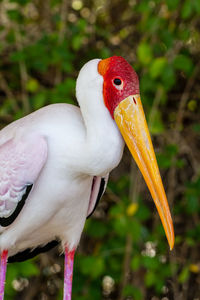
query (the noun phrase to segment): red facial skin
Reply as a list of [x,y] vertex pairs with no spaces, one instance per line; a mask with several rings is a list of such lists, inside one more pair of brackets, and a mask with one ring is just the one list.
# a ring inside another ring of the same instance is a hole
[[[139,94],[139,82],[137,74],[127,61],[123,58],[119,56],[113,56],[113,57],[106,59],[100,61],[98,67],[98,72],[102,75],[104,80],[103,87],[103,91],[104,101],[106,106],[110,112],[113,119],[115,107],[116,108],[120,102],[129,96]],[[114,85],[114,81],[115,77],[121,79],[123,85]]]

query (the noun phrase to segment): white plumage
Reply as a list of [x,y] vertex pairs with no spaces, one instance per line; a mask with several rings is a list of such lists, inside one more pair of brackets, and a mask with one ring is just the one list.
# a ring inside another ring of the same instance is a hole
[[[29,183],[33,183],[33,187],[19,216],[9,227],[1,227],[0,250],[9,249],[9,256],[28,248],[32,248],[58,238],[71,250],[78,244],[88,211],[91,189],[94,176],[105,176],[120,162],[124,143],[114,121],[111,117],[103,102],[102,91],[102,78],[96,71],[99,60],[93,60],[84,66],[79,75],[77,82],[77,98],[81,108],[82,116],[79,108],[68,104],[56,104],[45,107],[11,124],[0,132],[0,156],[9,141],[12,141],[11,147],[6,151],[13,151],[12,143],[21,144],[22,155],[26,155],[24,168],[19,169],[16,180],[27,171],[27,179]],[[44,138],[47,144],[43,143],[43,148],[47,147],[47,158],[42,169],[39,160],[41,153],[37,150]],[[40,173],[35,180],[29,181],[30,168],[26,163],[34,164]],[[33,147],[33,153],[26,153],[23,148],[23,141]],[[17,161],[17,152],[9,162]],[[2,170],[2,160],[0,164]],[[8,170],[5,165],[4,170]]]

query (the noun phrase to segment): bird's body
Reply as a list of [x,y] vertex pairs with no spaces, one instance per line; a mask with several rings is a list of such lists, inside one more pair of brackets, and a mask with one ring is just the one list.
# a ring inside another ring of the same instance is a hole
[[21,119],[14,122],[0,131],[0,250],[2,254],[1,259],[0,284],[0,300],[3,300],[3,286],[7,256],[12,257],[27,249],[34,249],[55,240],[60,241],[65,251],[66,260],[64,294],[64,300],[71,300],[71,287],[73,260],[74,252],[79,242],[86,218],[92,213],[96,202],[104,191],[110,171],[117,166],[121,159],[125,140],[138,165],[142,172],[157,206],[171,247],[173,243],[173,229],[169,210],[144,117],[139,95],[139,86],[137,75],[126,61],[118,56],[107,60],[94,59],[84,66],[79,74],[77,81],[76,93],[80,108],[67,104],[56,104],[45,107]]
[[[1,227],[0,244],[2,248],[8,249],[11,256],[28,248],[33,248],[47,243],[58,238],[63,244],[67,244],[70,250],[78,244],[88,212],[93,180],[93,176],[106,176],[120,161],[124,144],[117,130],[113,120],[113,132],[104,130],[106,123],[101,129],[101,124],[97,124],[101,133],[95,142],[87,142],[90,138],[87,134],[87,130],[79,108],[68,104],[54,104],[41,109],[15,122],[8,126],[0,132],[0,150],[11,138],[16,143],[20,143],[29,139],[33,140],[31,136],[43,137],[47,144],[47,156],[46,161],[32,189],[18,218],[9,227]],[[102,139],[100,137],[102,134],[102,137],[106,131],[106,138]],[[39,146],[35,143],[34,147]]]

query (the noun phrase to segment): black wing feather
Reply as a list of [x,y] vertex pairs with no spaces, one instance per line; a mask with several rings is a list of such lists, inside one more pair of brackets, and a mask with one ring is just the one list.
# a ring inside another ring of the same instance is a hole
[[33,249],[29,248],[12,256],[8,258],[8,262],[10,263],[15,262],[21,262],[32,258],[41,253],[47,252],[48,251],[55,247],[59,244],[59,242],[58,240],[54,240],[50,242],[43,246],[39,246],[39,247]]
[[92,211],[87,217],[87,219],[92,215],[97,207],[98,204],[104,192],[105,188],[106,182],[104,178],[101,178],[101,181],[98,194],[97,197],[95,205]]
[[33,184],[28,184],[30,185],[27,185],[26,191],[24,195],[23,195],[21,200],[18,203],[13,213],[8,217],[1,217],[0,220],[0,224],[2,227],[6,227],[10,225],[17,217],[22,209],[29,194],[33,186]]

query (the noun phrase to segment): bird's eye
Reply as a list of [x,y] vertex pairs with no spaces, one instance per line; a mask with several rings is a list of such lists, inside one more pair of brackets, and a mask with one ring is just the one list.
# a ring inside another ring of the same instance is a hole
[[112,82],[115,88],[119,90],[122,90],[123,88],[123,80],[119,77],[115,77]]
[[121,79],[119,78],[115,78],[114,80],[114,84],[117,85],[121,85],[122,83]]

